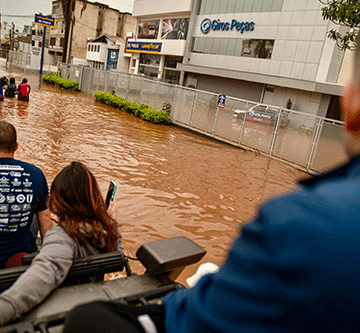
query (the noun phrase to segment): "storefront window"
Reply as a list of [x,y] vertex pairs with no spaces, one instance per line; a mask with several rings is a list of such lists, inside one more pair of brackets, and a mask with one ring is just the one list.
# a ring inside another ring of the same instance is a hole
[[152,39],[156,39],[158,38],[159,26],[160,21],[158,20],[156,21],[140,21],[139,24],[138,34],[138,38]]
[[198,14],[201,15],[212,14],[235,13],[258,12],[262,12],[281,11],[284,0],[222,0],[202,0],[200,5]]
[[164,67],[165,66],[167,68],[176,68],[177,63],[182,63],[183,59],[183,57],[179,56],[166,56],[165,61]]
[[156,77],[158,76],[160,60],[160,56],[159,55],[147,54],[140,54],[140,59],[139,72],[149,77]]

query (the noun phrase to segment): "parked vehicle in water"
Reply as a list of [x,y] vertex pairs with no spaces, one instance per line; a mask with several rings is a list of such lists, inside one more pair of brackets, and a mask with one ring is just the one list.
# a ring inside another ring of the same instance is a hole
[[245,117],[246,120],[272,125],[275,125],[278,119],[279,115],[281,115],[280,122],[280,126],[285,127],[289,125],[290,120],[287,112],[282,112],[280,108],[277,108],[263,104],[257,104],[246,110],[242,109],[238,109],[234,111],[234,116],[242,119]]

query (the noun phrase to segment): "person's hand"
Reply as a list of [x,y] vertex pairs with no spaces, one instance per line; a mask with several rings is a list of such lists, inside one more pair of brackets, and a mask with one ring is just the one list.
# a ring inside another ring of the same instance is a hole
[[109,206],[107,210],[108,213],[110,217],[116,221],[117,221],[117,208],[115,200],[113,199],[114,200],[110,200]]

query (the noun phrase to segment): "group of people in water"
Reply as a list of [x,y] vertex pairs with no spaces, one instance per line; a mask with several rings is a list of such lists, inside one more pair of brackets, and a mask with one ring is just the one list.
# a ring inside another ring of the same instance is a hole
[[4,97],[11,98],[18,97],[18,100],[29,101],[29,96],[31,89],[31,88],[26,78],[25,77],[19,85],[19,86],[16,85],[14,76],[13,78],[12,76],[9,81],[5,76],[4,76],[0,78],[0,101],[4,101]]

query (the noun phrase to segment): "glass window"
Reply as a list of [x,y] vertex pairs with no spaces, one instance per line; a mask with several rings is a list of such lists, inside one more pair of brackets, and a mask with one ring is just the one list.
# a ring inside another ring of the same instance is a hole
[[252,11],[252,7],[253,5],[252,1],[245,1],[244,4],[242,13],[243,12],[250,12]]
[[182,63],[182,61],[183,57],[179,56],[166,56],[165,61],[165,62],[164,66],[170,68],[176,68],[177,63]]
[[54,14],[59,13],[60,9],[60,6],[58,5],[54,5],[53,8],[53,12]]
[[213,1],[214,0],[203,0],[202,3],[202,8],[201,10],[202,14],[210,14],[212,9]]
[[263,1],[263,4],[261,10],[263,12],[268,12],[272,11],[272,8],[273,0],[265,0],[267,1]]
[[237,39],[233,38],[230,38],[228,42],[227,51],[227,53],[226,54],[230,56],[234,56],[235,54],[236,45]]
[[237,1],[235,0],[228,0],[228,4],[226,13],[233,13],[237,12],[235,10]]
[[213,0],[213,3],[211,13],[213,14],[217,14],[219,13],[219,9],[221,1],[222,0]]
[[227,38],[221,38],[220,41],[220,46],[219,53],[217,54],[226,55],[227,55],[227,51],[229,39]]
[[272,7],[272,11],[280,11],[282,10],[283,0],[273,0]]
[[212,48],[211,50],[211,54],[221,54],[219,53],[220,51],[220,44],[221,38],[213,38]]
[[[262,0],[254,0],[253,3],[252,12],[261,12],[262,6],[264,1]],[[266,0],[267,2],[270,0]]]
[[65,46],[65,38],[60,38],[60,46],[63,47]]
[[244,6],[245,0],[239,0],[237,1],[236,2],[235,9],[235,13],[241,13],[243,12],[243,8]]
[[199,52],[204,53],[205,53],[205,50],[206,38],[199,38]]
[[50,38],[50,44],[51,46],[55,46],[56,44],[56,38]]
[[242,39],[238,38],[240,39],[237,39],[236,43],[235,52],[235,56],[241,56],[242,46]]
[[219,12],[218,13],[220,14],[227,13],[227,5],[228,5],[227,1],[221,1],[220,4],[219,8]]
[[213,41],[214,38],[204,38],[205,41],[204,46],[204,53],[209,54],[211,54],[212,45]]

